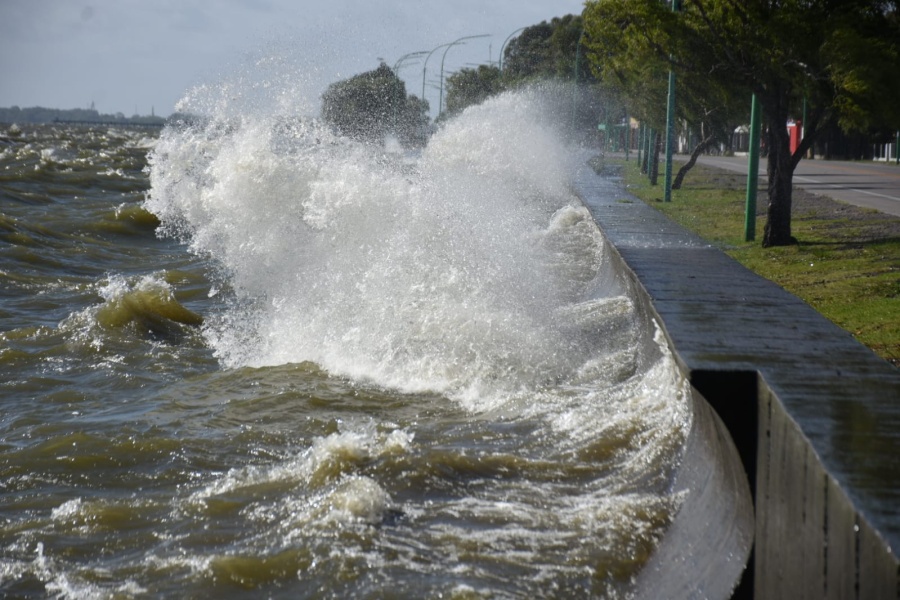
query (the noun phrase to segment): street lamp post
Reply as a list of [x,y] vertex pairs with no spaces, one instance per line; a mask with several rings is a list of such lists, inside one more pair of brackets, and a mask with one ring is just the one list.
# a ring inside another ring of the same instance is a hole
[[[419,57],[429,52],[426,51],[417,51],[402,55],[394,64],[392,70],[395,76],[399,77],[399,71],[405,62]],[[392,118],[394,128],[396,129],[398,117],[397,113],[399,106],[394,102]]]
[[458,45],[467,40],[479,38],[490,37],[489,33],[480,35],[466,36],[458,39],[446,45],[446,48],[442,57],[441,67],[440,92],[438,110],[438,117],[442,113],[443,93],[443,83],[444,79],[443,75],[444,65],[444,60],[448,52],[453,46]]
[[425,99],[425,91],[426,75],[427,63],[433,53],[441,48],[450,45],[448,44],[443,44],[436,47],[429,52],[425,60],[423,65],[422,88],[422,95],[421,97],[424,102]]
[[749,136],[748,166],[747,185],[745,208],[745,241],[755,241],[756,209],[757,189],[759,184],[758,173],[760,148],[761,108],[757,95],[753,93],[751,103],[751,122]]
[[[667,113],[666,128],[666,149],[664,183],[664,202],[670,202],[672,193],[672,178],[674,143],[675,101],[675,73],[671,66],[670,67],[668,78]],[[679,12],[680,9],[678,0],[672,0],[672,8],[673,12]]]
[[415,59],[423,55],[428,54],[428,51],[417,51],[402,55],[394,64],[392,69],[395,75],[399,74],[399,70],[403,65],[407,61]]
[[514,35],[522,31],[528,27],[521,27],[510,34],[506,39],[501,46],[500,51],[499,65],[499,69],[502,75],[503,67],[503,56],[504,50],[507,44]]
[[577,125],[576,121],[577,113],[578,83],[580,66],[580,55],[581,47],[585,32],[583,28],[582,30],[576,46],[575,63],[573,77],[574,83],[573,87],[572,130],[573,140],[575,135]]

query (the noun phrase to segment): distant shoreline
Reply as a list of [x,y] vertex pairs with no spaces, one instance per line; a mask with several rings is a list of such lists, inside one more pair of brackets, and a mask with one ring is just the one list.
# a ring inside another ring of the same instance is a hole
[[44,123],[28,123],[31,124],[49,124],[72,125],[99,126],[124,126],[128,127],[161,128],[166,124],[167,120],[161,120],[158,122],[145,122],[128,120],[102,121],[72,120],[60,120],[62,119]]
[[55,109],[36,106],[23,108],[14,106],[6,108],[0,108],[0,123],[12,125],[49,124],[58,123],[62,124],[107,125],[121,125],[151,127],[162,127],[169,119],[154,114],[148,115],[133,115],[127,118],[123,113],[107,114],[100,113],[94,109]]

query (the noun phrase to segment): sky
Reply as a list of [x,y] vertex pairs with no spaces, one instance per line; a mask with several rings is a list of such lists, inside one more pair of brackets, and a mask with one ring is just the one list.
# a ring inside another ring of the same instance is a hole
[[0,0],[0,107],[96,108],[99,112],[167,116],[176,110],[189,109],[199,96],[224,98],[227,94],[279,97],[311,113],[317,110],[322,92],[328,84],[377,67],[382,60],[393,68],[405,54],[430,51],[466,36],[482,36],[434,51],[423,66],[424,55],[409,57],[399,63],[399,75],[406,81],[408,93],[422,95],[424,66],[425,96],[434,111],[439,100],[442,59],[444,74],[498,60],[501,46],[514,31],[558,16],[581,13],[584,0],[55,0]]

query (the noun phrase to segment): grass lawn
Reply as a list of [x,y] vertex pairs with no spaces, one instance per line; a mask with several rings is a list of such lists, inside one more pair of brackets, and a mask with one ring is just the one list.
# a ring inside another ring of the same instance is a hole
[[766,192],[760,188],[757,200],[756,241],[744,242],[744,221],[746,176],[698,164],[688,173],[682,189],[673,191],[671,203],[663,203],[662,172],[657,186],[650,186],[647,177],[639,172],[637,161],[609,159],[609,163],[622,165],[623,182],[629,191],[686,228],[693,231],[756,273],[776,283],[802,299],[886,360],[900,367],[900,218],[843,203],[794,188],[792,232],[799,244],[793,246],[764,249],[760,243],[765,222]]

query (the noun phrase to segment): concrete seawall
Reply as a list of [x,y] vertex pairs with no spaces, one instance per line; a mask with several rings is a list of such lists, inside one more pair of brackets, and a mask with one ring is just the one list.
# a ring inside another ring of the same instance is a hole
[[718,414],[731,434],[749,479],[756,515],[754,552],[735,597],[900,599],[900,371],[881,359],[795,296],[753,273],[623,190],[612,175],[599,176],[586,165],[578,173],[573,186],[625,266],[624,273],[645,296],[685,374]]

